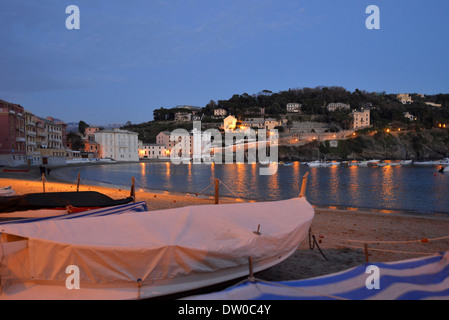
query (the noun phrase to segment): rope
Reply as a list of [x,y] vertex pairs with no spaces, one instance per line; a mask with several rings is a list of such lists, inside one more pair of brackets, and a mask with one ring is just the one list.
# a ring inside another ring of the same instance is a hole
[[201,195],[199,194],[203,194],[204,191],[208,189],[208,188],[214,184],[214,182],[213,180],[211,184],[210,184],[200,192],[195,194],[197,195],[195,196]]
[[242,199],[232,191],[223,181],[219,180],[220,183],[224,186],[225,186],[225,188],[233,194],[237,199]]
[[[369,248],[370,251],[375,251],[391,253],[395,253],[412,254],[420,255],[435,256],[443,256],[439,253],[427,253],[421,252],[403,251],[395,250],[377,249]],[[364,247],[354,246],[350,246],[348,247],[359,249],[364,249]]]
[[[320,248],[317,241],[315,237],[316,236],[312,234],[312,231],[310,227],[309,229],[309,246],[310,250],[314,250],[315,246],[316,246],[319,251],[323,257],[324,257],[326,261],[329,261],[327,257],[324,254]],[[313,238],[313,242],[312,240]]]
[[142,185],[142,184],[139,180],[135,180],[135,182],[137,182],[140,186],[141,188],[145,189],[146,187]]
[[322,236],[321,235],[319,237],[325,239],[323,238],[345,242],[359,243],[370,244],[395,244],[416,243],[425,243],[442,240],[449,239],[449,236],[431,239],[424,238],[419,240],[401,241],[370,241],[351,239],[343,239],[334,237]]

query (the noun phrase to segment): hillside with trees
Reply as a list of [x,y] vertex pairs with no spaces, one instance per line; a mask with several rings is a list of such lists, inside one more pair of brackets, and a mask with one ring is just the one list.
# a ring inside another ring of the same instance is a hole
[[[432,130],[443,124],[449,125],[449,94],[423,95],[416,93],[410,94],[413,102],[405,104],[398,100],[397,94],[388,94],[384,92],[369,92],[357,89],[352,92],[340,87],[318,87],[314,88],[300,88],[277,92],[263,90],[255,94],[235,94],[227,100],[212,100],[195,112],[202,117],[203,129],[218,126],[223,120],[213,118],[215,108],[222,108],[240,120],[257,113],[260,108],[264,108],[265,117],[277,118],[286,117],[292,121],[317,121],[327,123],[334,123],[343,129],[350,129],[352,119],[350,113],[354,110],[362,108],[370,108],[372,131],[388,128],[401,128],[415,132],[419,132],[411,139],[415,142],[406,144],[413,146],[423,146],[429,142],[428,135],[421,131],[426,130]],[[146,143],[154,143],[156,135],[162,131],[171,131],[177,128],[193,129],[191,122],[174,122],[176,112],[191,112],[191,110],[180,108],[167,109],[162,107],[153,111],[154,120],[142,124],[126,125],[124,129],[139,132],[139,139]],[[351,156],[351,148],[358,150],[357,140],[346,142],[345,152],[339,152],[340,156]],[[331,103],[342,103],[350,105],[350,110],[343,110],[329,111],[327,107]],[[287,114],[287,107],[289,103],[301,103],[301,112],[296,114]],[[403,116],[407,112],[414,116],[417,121],[411,121]],[[409,151],[419,157],[420,153],[415,150]],[[366,148],[370,143],[364,143],[361,147]],[[322,154],[327,150],[321,147]],[[319,146],[314,151],[319,152]],[[377,137],[383,141],[384,137]],[[338,156],[332,154],[328,156]]]

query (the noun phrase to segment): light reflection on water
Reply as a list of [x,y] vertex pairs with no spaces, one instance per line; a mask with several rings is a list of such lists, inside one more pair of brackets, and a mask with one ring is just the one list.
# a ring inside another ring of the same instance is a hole
[[[388,213],[400,210],[430,213],[449,213],[449,174],[437,174],[437,167],[395,167],[391,166],[381,167],[347,167],[337,166],[326,168],[310,168],[297,162],[290,166],[279,166],[276,174],[269,176],[259,176],[260,164],[200,164],[175,165],[169,162],[148,162],[144,163],[90,166],[63,169],[68,181],[75,181],[79,171],[84,181],[94,181],[123,186],[130,185],[131,177],[136,177],[137,186],[153,190],[185,192],[194,194],[200,192],[216,178],[220,179],[232,192],[225,187],[220,186],[220,195],[232,197],[236,195],[241,198],[268,201],[292,198],[299,195],[303,175],[308,171],[307,199],[312,204],[318,206],[351,208],[352,211],[362,208],[383,210]],[[203,193],[212,195],[215,190],[211,187]]]

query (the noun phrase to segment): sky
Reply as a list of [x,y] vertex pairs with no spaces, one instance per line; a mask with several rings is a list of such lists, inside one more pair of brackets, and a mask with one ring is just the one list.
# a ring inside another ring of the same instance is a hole
[[[180,105],[204,106],[211,100],[226,100],[237,94],[256,94],[264,89],[277,92],[294,88],[325,86],[340,86],[352,91],[358,89],[372,92],[436,94],[449,92],[449,1],[381,0],[103,0],[0,0],[0,99],[19,104],[40,117],[52,116],[70,122],[84,121],[92,125],[104,125],[112,123],[141,123],[153,120],[153,110],[161,107],[170,108]],[[365,11],[370,4],[379,7],[380,29],[368,29],[365,22],[372,14]],[[79,8],[80,29],[67,29],[66,20],[72,16],[65,9],[72,4]]]

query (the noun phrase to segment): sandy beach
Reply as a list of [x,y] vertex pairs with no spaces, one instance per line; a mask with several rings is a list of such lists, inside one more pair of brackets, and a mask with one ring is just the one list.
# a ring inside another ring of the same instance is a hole
[[[258,274],[257,277],[267,280],[289,280],[309,278],[341,271],[365,263],[365,257],[364,244],[368,243],[368,256],[369,262],[382,262],[395,261],[420,257],[449,250],[449,216],[421,216],[402,214],[391,214],[379,212],[350,211],[315,207],[316,214],[312,226],[312,234],[315,238],[322,253],[318,249],[317,245],[311,250],[308,238],[304,239],[296,253],[285,261],[274,267]],[[201,204],[213,204],[213,197],[190,194],[175,194],[157,191],[143,192],[136,188],[136,201],[146,201],[150,211]],[[42,192],[43,185],[37,168],[33,168],[28,172],[8,172],[0,171],[0,187],[10,186],[19,194]],[[97,191],[105,194],[115,199],[121,199],[130,196],[130,188],[122,189],[80,184],[80,191]],[[57,180],[50,175],[47,179],[45,192],[76,191],[76,182],[68,183]],[[220,203],[233,203],[243,200],[228,199],[221,199]],[[378,241],[386,243],[372,243]],[[446,239],[433,240],[447,237]]]

